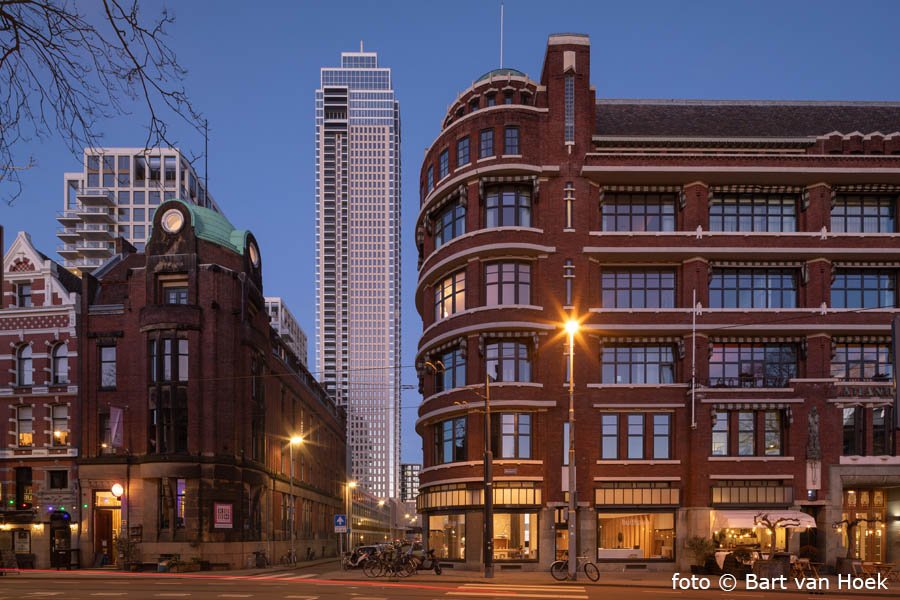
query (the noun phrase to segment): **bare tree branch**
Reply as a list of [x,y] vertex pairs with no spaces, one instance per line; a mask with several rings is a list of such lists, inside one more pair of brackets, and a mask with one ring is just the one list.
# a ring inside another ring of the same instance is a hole
[[147,135],[144,148],[178,145],[169,133],[167,118],[178,118],[195,131],[202,131],[204,119],[191,102],[183,85],[186,74],[166,40],[168,27],[175,21],[166,9],[154,19],[146,21],[141,14],[137,0],[97,0],[103,8],[95,24],[83,13],[84,3],[67,0],[0,0],[0,197],[10,204],[23,193],[19,165],[33,165],[33,158],[23,162],[17,155],[21,144],[55,135],[61,137],[70,151],[79,158],[84,148],[96,148],[102,136],[100,125],[106,120],[125,114],[136,104],[147,114]]

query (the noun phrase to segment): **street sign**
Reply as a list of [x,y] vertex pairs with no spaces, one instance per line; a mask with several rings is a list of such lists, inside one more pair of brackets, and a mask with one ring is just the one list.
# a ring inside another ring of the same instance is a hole
[[334,517],[334,533],[347,533],[347,519],[346,515],[342,514],[336,514]]

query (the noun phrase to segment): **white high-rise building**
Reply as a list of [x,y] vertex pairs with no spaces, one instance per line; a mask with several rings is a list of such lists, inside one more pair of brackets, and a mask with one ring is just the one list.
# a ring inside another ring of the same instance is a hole
[[393,91],[390,69],[378,66],[377,53],[360,51],[341,54],[341,67],[322,67],[320,87],[316,92],[316,268],[317,286],[316,359],[320,382],[348,412],[348,464],[352,477],[373,494],[382,498],[395,497],[399,494],[400,410],[400,215],[400,127],[399,104]]
[[295,354],[303,366],[308,368],[307,355],[307,337],[300,325],[281,297],[265,297],[265,308],[270,317],[271,325],[287,345]]
[[82,172],[64,173],[64,209],[56,215],[61,226],[56,232],[62,243],[56,248],[67,268],[79,272],[91,272],[113,255],[114,238],[124,237],[141,251],[150,235],[150,229],[156,207],[166,200],[176,198],[221,212],[190,163],[177,148],[95,148],[84,150]]

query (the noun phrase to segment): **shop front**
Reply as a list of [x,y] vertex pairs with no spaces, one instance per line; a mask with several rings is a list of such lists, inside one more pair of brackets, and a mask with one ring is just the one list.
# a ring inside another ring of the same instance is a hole
[[670,562],[675,560],[676,514],[679,504],[680,491],[673,481],[608,481],[598,483],[595,489],[595,504],[597,515],[597,541],[596,558],[598,562],[612,563],[619,562]]
[[[483,493],[480,484],[451,484],[423,488],[418,499],[418,510],[425,515],[425,542],[442,561],[459,568],[478,569],[482,563],[483,541]],[[494,483],[493,539],[493,559],[499,569],[510,568],[531,570],[538,567],[541,524],[541,489],[536,482],[503,481]]]

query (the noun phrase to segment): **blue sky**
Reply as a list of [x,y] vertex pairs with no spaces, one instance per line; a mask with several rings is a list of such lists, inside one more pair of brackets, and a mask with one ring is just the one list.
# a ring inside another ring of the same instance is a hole
[[[494,0],[342,2],[251,2],[197,0],[167,3],[176,16],[170,40],[188,74],[187,85],[195,104],[209,119],[211,132],[209,165],[210,189],[234,225],[252,230],[259,239],[264,262],[265,293],[284,297],[310,338],[310,357],[314,364],[314,94],[321,66],[338,66],[340,52],[357,50],[362,39],[367,50],[378,51],[381,66],[390,66],[401,105],[403,184],[403,365],[412,364],[421,323],[413,303],[416,258],[413,225],[418,206],[417,179],[424,150],[436,136],[448,104],[479,75],[499,64],[499,2]],[[506,0],[504,64],[539,78],[547,35],[570,30],[592,36],[592,79],[600,98],[695,98],[899,100],[897,30],[900,2],[877,1],[630,2]],[[28,230],[41,250],[52,254],[57,244],[54,215],[62,209],[63,171],[78,170],[78,162],[56,138],[23,145],[21,154],[35,156],[37,166],[23,174],[25,194],[14,206],[0,205],[0,221],[7,230],[7,244],[17,230]],[[105,146],[140,146],[144,139],[145,114],[137,112],[103,125]],[[420,398],[414,390],[403,395],[403,461],[419,462],[422,444],[412,427]],[[176,122],[172,124],[182,150],[202,153],[203,140]],[[148,14],[164,4],[150,0],[140,4]],[[402,383],[415,384],[415,372],[404,368]],[[90,0],[77,3],[85,10],[97,10]]]

